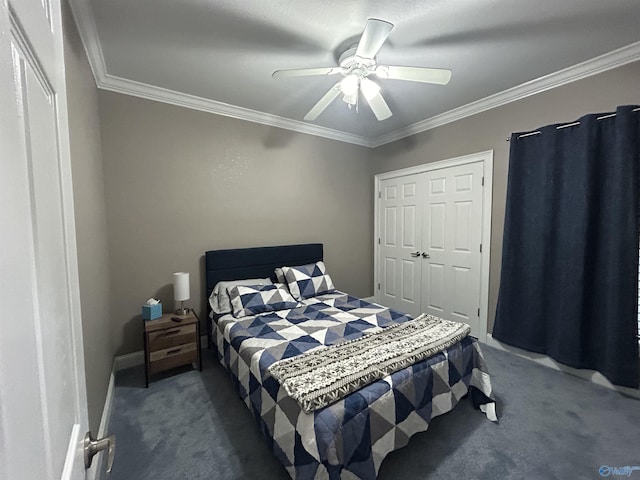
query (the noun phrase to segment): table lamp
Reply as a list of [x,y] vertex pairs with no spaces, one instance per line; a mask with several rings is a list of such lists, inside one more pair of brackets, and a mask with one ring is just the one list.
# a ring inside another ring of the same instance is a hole
[[189,277],[189,272],[178,272],[173,274],[174,296],[174,300],[177,302],[181,302],[180,307],[174,312],[178,315],[186,315],[189,310],[184,308],[183,304],[185,300],[189,300],[190,296]]

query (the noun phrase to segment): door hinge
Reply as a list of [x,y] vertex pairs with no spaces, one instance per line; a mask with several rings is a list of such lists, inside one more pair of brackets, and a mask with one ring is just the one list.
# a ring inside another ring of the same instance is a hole
[[480,253],[482,253],[482,244],[480,244]]
[[380,290],[381,286],[380,282],[379,284],[378,282],[378,290]]
[[378,194],[378,198],[381,198],[381,191],[379,191]]
[[381,239],[379,236],[378,241],[379,246],[381,243]]
[[481,185],[484,186],[485,182],[485,177],[483,176],[481,181]]
[[478,311],[477,316],[480,317],[480,308],[478,308],[477,313]]

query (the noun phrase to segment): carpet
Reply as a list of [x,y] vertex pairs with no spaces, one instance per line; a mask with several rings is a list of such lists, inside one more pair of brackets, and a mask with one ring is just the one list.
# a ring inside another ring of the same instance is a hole
[[[379,480],[456,479],[600,479],[600,466],[640,466],[640,401],[566,374],[541,366],[512,354],[483,345],[482,349],[490,371],[497,404],[499,424],[491,423],[465,399],[451,412],[433,419],[428,431],[415,435],[406,447],[392,453],[383,461],[379,474]],[[109,431],[117,436],[117,449],[111,480],[240,479],[286,480],[290,477],[268,448],[251,413],[233,389],[227,373],[209,350],[203,350],[204,372],[183,368],[154,377],[149,389],[144,389],[144,371],[142,366],[121,371],[116,374],[114,402]],[[640,471],[632,471],[630,478],[640,478]]]

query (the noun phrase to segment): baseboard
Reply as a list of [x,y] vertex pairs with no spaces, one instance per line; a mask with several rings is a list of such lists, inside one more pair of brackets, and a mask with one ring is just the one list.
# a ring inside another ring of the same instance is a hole
[[640,390],[631,388],[613,385],[609,380],[600,373],[593,370],[573,368],[560,363],[545,355],[540,354],[521,349],[501,342],[493,338],[491,334],[487,334],[487,340],[486,344],[496,349],[509,352],[526,359],[549,368],[569,374],[586,380],[609,389],[614,390],[625,395],[640,399]]
[[[96,438],[102,438],[110,434],[108,431],[113,404],[114,392],[114,388],[116,365],[115,359],[114,359],[107,392],[104,405],[100,423]],[[99,452],[94,458],[91,468],[86,471],[86,480],[106,480],[106,457],[105,452]]]
[[362,300],[372,303],[376,303],[374,302],[376,301],[374,296],[369,296],[371,297],[362,298]]
[[144,351],[141,350],[136,352],[114,357],[114,362],[113,371],[115,372],[133,367],[144,364]]

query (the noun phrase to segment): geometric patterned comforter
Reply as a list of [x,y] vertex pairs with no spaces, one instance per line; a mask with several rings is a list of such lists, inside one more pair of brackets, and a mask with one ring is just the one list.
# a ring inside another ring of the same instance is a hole
[[230,373],[237,390],[258,421],[261,429],[274,453],[295,480],[355,478],[374,480],[386,454],[406,445],[413,434],[427,429],[432,418],[450,411],[468,393],[477,408],[493,404],[490,378],[477,340],[469,336],[440,353],[389,375],[346,396],[336,403],[308,414],[303,412],[300,406],[268,372],[269,366],[279,360],[297,355],[323,345],[332,345],[412,319],[408,315],[335,291],[305,300],[298,308],[239,318],[228,315],[221,317],[213,327],[214,342],[221,362]]

